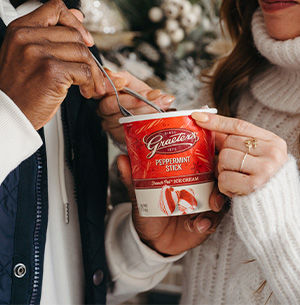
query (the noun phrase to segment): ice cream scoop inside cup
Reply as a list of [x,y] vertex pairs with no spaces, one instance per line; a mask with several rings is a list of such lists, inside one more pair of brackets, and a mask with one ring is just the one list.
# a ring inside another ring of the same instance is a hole
[[132,174],[139,212],[141,216],[171,216],[203,212],[209,210],[209,197],[214,186],[214,164],[215,142],[213,132],[199,127],[191,117],[191,112],[202,112],[217,113],[216,108],[206,109],[190,110],[133,116],[121,118],[120,122],[124,127],[129,157],[132,169]]

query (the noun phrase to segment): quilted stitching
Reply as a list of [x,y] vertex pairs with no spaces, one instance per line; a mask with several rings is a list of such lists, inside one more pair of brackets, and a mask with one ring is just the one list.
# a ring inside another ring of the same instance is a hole
[[14,237],[15,229],[15,224],[17,208],[18,190],[19,177],[19,173],[18,169],[16,169],[10,173],[5,180],[0,186],[0,255],[0,303],[5,303],[9,302],[10,298],[10,288],[12,281],[11,275],[13,260]]

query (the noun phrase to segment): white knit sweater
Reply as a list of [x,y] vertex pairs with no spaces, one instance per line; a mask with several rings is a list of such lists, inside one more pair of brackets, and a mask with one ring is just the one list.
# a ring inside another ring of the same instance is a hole
[[[240,305],[251,304],[283,304],[300,304],[300,184],[297,166],[294,158],[290,156],[288,161],[270,181],[262,188],[247,196],[237,196],[233,198],[232,208],[215,233],[201,246],[189,252],[185,257],[182,304],[236,304]],[[287,141],[289,152],[299,160],[300,86],[300,37],[292,40],[284,41],[276,41],[267,34],[261,9],[254,14],[252,25],[252,30],[256,46],[260,53],[272,63],[265,71],[252,79],[250,87],[242,96],[237,109],[237,116],[276,133]]]

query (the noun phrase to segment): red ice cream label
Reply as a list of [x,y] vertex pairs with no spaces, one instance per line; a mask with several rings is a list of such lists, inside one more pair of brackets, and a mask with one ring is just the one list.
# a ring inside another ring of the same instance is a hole
[[[214,136],[213,132],[199,127],[190,116],[178,116],[125,123],[124,128],[126,137],[128,152],[130,158],[134,183],[136,189],[142,189],[161,188],[164,186],[176,186],[198,184],[215,180],[214,179],[213,171],[214,167],[214,155],[215,149]],[[185,194],[185,196],[191,198],[192,194]],[[191,208],[193,207],[193,203],[191,203]],[[189,203],[192,200],[188,199]]]

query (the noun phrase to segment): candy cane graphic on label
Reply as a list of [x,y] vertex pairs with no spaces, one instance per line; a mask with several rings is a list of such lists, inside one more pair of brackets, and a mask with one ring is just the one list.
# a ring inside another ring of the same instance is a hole
[[182,214],[188,214],[192,212],[197,206],[197,202],[193,189],[189,188],[188,189],[184,189],[179,192],[179,196],[178,207]]
[[164,186],[163,185],[160,197],[159,205],[160,209],[163,213],[167,215],[171,215],[174,211],[178,203],[179,195],[178,191],[175,191],[172,187]]

